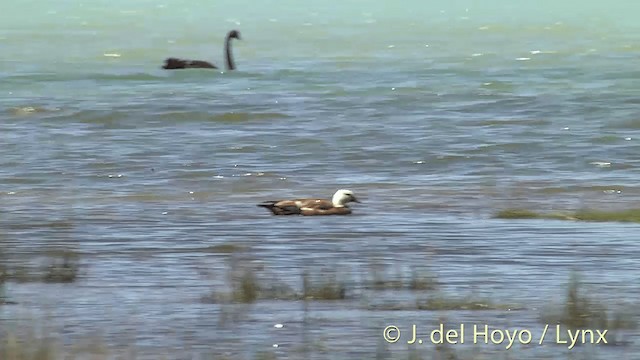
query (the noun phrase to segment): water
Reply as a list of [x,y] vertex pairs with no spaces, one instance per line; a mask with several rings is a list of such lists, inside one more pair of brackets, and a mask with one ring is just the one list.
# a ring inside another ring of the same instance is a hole
[[[638,4],[620,0],[574,4],[568,1],[409,2],[403,5],[380,1],[274,2],[140,1],[47,2],[34,0],[3,8],[0,18],[0,158],[1,240],[6,258],[34,262],[51,249],[71,249],[79,254],[84,273],[72,284],[9,283],[6,290],[15,305],[0,307],[4,326],[12,330],[32,318],[45,319],[66,345],[99,334],[109,349],[137,348],[140,358],[196,359],[203,353],[250,359],[259,351],[273,352],[280,358],[348,359],[355,358],[407,358],[404,340],[380,350],[385,325],[437,327],[443,316],[453,328],[462,323],[531,330],[534,344],[508,350],[496,345],[470,344],[450,346],[462,357],[468,352],[490,358],[635,358],[640,351],[637,331],[622,331],[620,346],[584,346],[568,351],[565,345],[535,344],[545,324],[540,319],[546,305],[563,302],[571,269],[580,271],[592,294],[612,309],[637,302],[640,252],[638,225],[531,220],[498,220],[491,217],[499,209],[519,207],[542,211],[588,208],[626,209],[635,207],[640,196],[637,153],[640,149]],[[261,301],[244,309],[201,301],[223,279],[228,254],[209,251],[211,246],[237,243],[249,248],[253,261],[293,287],[300,287],[300,272],[336,267],[349,274],[367,274],[372,263],[382,263],[407,275],[412,267],[429,266],[447,297],[473,296],[522,305],[522,310],[458,311],[372,310],[369,305],[383,300],[401,302],[413,295],[357,289],[353,300],[330,302]],[[268,199],[303,196],[330,197],[337,188],[351,188],[363,201],[348,218],[274,218],[254,204]],[[168,56],[207,60],[223,66],[223,35],[235,27],[244,39],[232,43],[238,72],[195,70],[169,72],[159,68]],[[432,345],[412,346],[433,355]],[[303,343],[313,350],[301,353]]]

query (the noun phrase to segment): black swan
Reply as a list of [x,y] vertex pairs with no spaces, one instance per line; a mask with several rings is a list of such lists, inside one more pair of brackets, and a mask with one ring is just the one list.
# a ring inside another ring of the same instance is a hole
[[[174,58],[167,58],[162,68],[170,70],[178,69],[199,68],[204,68],[217,69],[218,67],[211,63],[200,60],[193,60]],[[236,67],[231,54],[231,39],[236,39],[241,40],[240,32],[236,30],[233,30],[228,32],[225,39],[225,62],[226,70],[235,70]]]

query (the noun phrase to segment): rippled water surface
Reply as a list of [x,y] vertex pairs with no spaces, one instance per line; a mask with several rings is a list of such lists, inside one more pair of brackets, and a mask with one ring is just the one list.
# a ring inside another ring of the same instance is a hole
[[[548,305],[564,303],[570,271],[578,269],[591,294],[610,309],[637,308],[640,276],[640,227],[634,224],[494,219],[495,212],[509,207],[548,211],[592,208],[615,210],[637,208],[640,141],[640,29],[636,17],[639,5],[622,0],[576,5],[569,1],[517,2],[507,0],[397,3],[378,1],[275,2],[139,1],[48,2],[36,0],[13,4],[0,15],[0,239],[6,263],[38,264],[46,254],[59,250],[77,252],[82,271],[75,283],[8,282],[5,295],[17,304],[0,306],[4,332],[41,318],[66,345],[98,335],[110,350],[136,348],[140,358],[198,359],[202,356],[248,359],[266,351],[284,359],[323,359],[406,358],[416,348],[427,358],[446,358],[431,345],[406,345],[410,324],[429,330],[444,320],[449,326],[488,324],[491,328],[530,329],[534,338],[531,345],[460,344],[451,346],[459,358],[636,358],[640,352],[638,330],[618,331],[616,346],[594,346],[538,345]],[[230,258],[300,290],[302,272],[321,273],[331,269],[350,279],[345,301],[262,300],[252,305],[228,305],[202,300],[223,286]],[[359,284],[379,265],[405,279],[418,267],[437,277],[439,296],[487,298],[498,304],[518,304],[514,309],[429,311],[411,308],[412,297],[427,298],[431,291],[373,290]],[[362,200],[348,217],[273,217],[254,204],[265,200],[308,196],[329,197],[339,188],[351,188]],[[237,72],[206,70],[165,71],[159,68],[167,56],[203,59],[223,66],[223,37],[233,27],[243,34],[233,45]],[[393,323],[404,331],[400,342],[383,345],[382,329]],[[233,244],[243,252],[214,251]]]

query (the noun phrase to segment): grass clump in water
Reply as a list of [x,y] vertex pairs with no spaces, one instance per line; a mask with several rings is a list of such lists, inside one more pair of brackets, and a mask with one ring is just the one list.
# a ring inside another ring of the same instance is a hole
[[365,285],[366,288],[377,290],[398,290],[404,288],[404,283],[402,280],[402,273],[400,268],[396,267],[395,274],[390,275],[387,266],[381,263],[375,262],[369,264],[370,270],[369,268],[370,277]]
[[229,266],[227,270],[227,290],[221,291],[213,291],[202,299],[204,302],[215,303],[226,303],[249,304],[256,302],[257,300],[266,298],[265,293],[275,294],[275,290],[269,292],[269,285],[262,282],[256,269],[252,266],[240,264],[240,262],[232,258]]
[[506,209],[499,212],[493,217],[503,219],[542,219],[565,220],[577,220],[572,214],[554,213],[540,213],[529,210],[523,209]]
[[567,296],[563,312],[558,321],[563,324],[573,329],[577,329],[584,328],[588,326],[593,326],[602,327],[606,326],[607,320],[606,308],[601,304],[595,302],[582,294],[580,290],[581,285],[576,274],[572,274],[567,291]]
[[404,289],[412,291],[433,290],[438,287],[438,282],[436,277],[431,273],[427,267],[412,268],[410,277],[402,276],[408,271],[403,271],[400,267],[396,267],[395,273],[390,273],[384,265],[374,263],[370,267],[370,271],[371,277],[363,284],[365,289],[378,290],[400,290]]
[[565,213],[541,213],[523,209],[508,209],[502,210],[495,214],[494,218],[507,219],[544,219],[567,220],[579,221],[600,222],[631,222],[640,223],[640,209],[634,209],[615,211],[605,211],[588,209]]
[[24,283],[31,282],[54,283],[70,283],[76,281],[79,273],[80,266],[78,261],[79,255],[73,251],[67,250],[53,252],[48,254],[48,264],[43,266],[37,267],[29,265],[14,264],[10,266],[4,265],[0,265],[0,282],[13,282]]
[[628,209],[630,210],[612,211],[586,210],[578,211],[572,216],[578,220],[589,221],[617,222],[640,222],[640,209]]
[[342,300],[346,299],[346,287],[345,283],[339,280],[336,273],[333,272],[316,276],[316,279],[312,279],[307,270],[302,274],[303,290],[301,297],[304,300]]
[[58,258],[53,257],[49,264],[45,269],[43,277],[43,281],[47,283],[69,283],[75,281],[79,273],[78,254],[70,251],[64,251],[58,254]]
[[246,251],[248,249],[245,246],[231,243],[222,243],[224,244],[213,245],[208,247],[204,249],[204,251],[213,253],[226,254],[232,254],[234,253]]
[[298,292],[276,277],[268,273],[263,269],[259,271],[257,267],[251,266],[232,260],[231,265],[228,271],[227,288],[223,291],[215,291],[201,299],[205,302],[220,303],[250,304],[260,300],[340,300],[345,299],[346,289],[345,283],[339,280],[336,273],[319,272],[313,275],[306,271],[302,274],[302,289]]
[[610,312],[605,305],[587,296],[583,290],[583,286],[577,274],[573,272],[570,277],[566,295],[566,299],[561,311],[542,314],[541,319],[547,323],[559,323],[571,329],[585,329],[590,328],[615,330],[616,329],[631,329],[636,327],[636,322],[633,316],[627,314]]
[[523,209],[505,209],[507,210],[502,210],[498,212],[495,216],[496,218],[507,219],[534,219],[543,218],[541,214],[529,210]]
[[422,290],[434,290],[438,288],[438,282],[436,277],[430,273],[424,271],[414,270],[413,269],[411,278],[408,287],[411,290],[417,291]]
[[260,291],[260,286],[258,282],[257,278],[254,272],[250,269],[245,269],[241,275],[239,280],[232,283],[232,297],[234,302],[245,303],[251,303],[255,302],[258,298]]

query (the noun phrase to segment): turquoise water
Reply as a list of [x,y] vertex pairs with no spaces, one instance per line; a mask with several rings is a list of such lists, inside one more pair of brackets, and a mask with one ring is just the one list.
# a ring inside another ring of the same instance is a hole
[[[244,360],[259,351],[273,352],[280,358],[346,359],[371,358],[379,352],[385,324],[434,326],[445,316],[447,323],[488,324],[497,328],[528,328],[536,337],[545,325],[539,319],[545,305],[562,302],[571,269],[580,270],[593,293],[608,306],[637,305],[640,261],[639,226],[626,224],[491,219],[496,210],[519,207],[542,211],[588,208],[630,209],[639,201],[640,79],[640,3],[625,1],[591,2],[553,1],[478,1],[422,2],[342,1],[188,2],[176,1],[19,2],[2,8],[0,18],[0,237],[6,257],[29,261],[55,248],[76,250],[86,270],[75,284],[8,283],[7,293],[17,305],[0,307],[3,324],[21,323],[26,318],[47,318],[65,344],[101,333],[112,350],[135,346],[142,358],[157,359],[159,353],[177,360],[211,353]],[[413,295],[355,287],[346,301],[324,302],[261,301],[241,310],[242,318],[224,322],[230,307],[201,301],[223,278],[227,255],[209,251],[210,246],[232,243],[251,249],[241,260],[266,269],[293,287],[300,287],[299,273],[337,267],[350,274],[368,275],[371,263],[380,263],[407,275],[412,267],[427,266],[442,284],[441,291],[448,296],[477,296],[524,307],[513,311],[384,311],[370,309],[379,301],[404,302]],[[570,351],[561,345],[519,346],[508,351],[499,346],[466,344],[453,349],[490,358],[635,358],[640,353],[638,332],[623,330],[619,346],[586,346]],[[361,199],[352,216],[332,218],[274,218],[254,204],[274,198],[306,196],[330,197],[337,188],[351,188]],[[238,71],[164,71],[159,66],[169,56],[207,60],[223,66],[223,38],[230,29],[239,29],[243,39],[232,43]],[[406,358],[407,344],[390,344],[383,358]],[[312,351],[301,356],[300,344],[312,344]],[[417,347],[430,355],[432,346]]]

